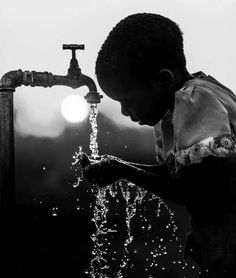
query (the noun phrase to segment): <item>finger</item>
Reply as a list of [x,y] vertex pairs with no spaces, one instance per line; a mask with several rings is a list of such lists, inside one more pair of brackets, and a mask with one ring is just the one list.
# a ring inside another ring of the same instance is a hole
[[93,183],[97,183],[99,182],[101,178],[98,171],[99,171],[96,167],[95,168],[93,164],[91,165],[86,166],[83,170],[83,174],[86,179],[90,182]]
[[84,168],[89,165],[91,164],[91,163],[88,156],[86,156],[88,155],[84,153],[83,152],[82,157],[80,161],[80,165],[81,163],[82,168]]
[[83,169],[83,176],[89,181],[91,181],[93,177],[93,174],[91,170],[91,168],[89,165],[87,166]]
[[99,161],[102,159],[102,156],[94,156],[96,157],[92,156],[89,156],[90,161],[94,162]]

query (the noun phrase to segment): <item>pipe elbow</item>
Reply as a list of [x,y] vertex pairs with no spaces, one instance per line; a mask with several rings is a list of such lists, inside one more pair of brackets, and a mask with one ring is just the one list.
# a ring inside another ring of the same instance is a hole
[[101,103],[100,102],[103,97],[103,96],[97,92],[96,84],[95,83],[92,78],[88,77],[90,76],[82,75],[83,83],[88,87],[89,91],[85,97],[88,103],[93,104]]
[[22,70],[14,70],[16,71],[11,71],[3,75],[0,81],[0,88],[8,88],[10,89],[15,88],[22,85],[23,81],[23,74]]
[[90,92],[97,92],[96,84],[95,83],[92,78],[86,75],[82,74],[80,78],[81,78],[81,83],[86,86],[87,86]]

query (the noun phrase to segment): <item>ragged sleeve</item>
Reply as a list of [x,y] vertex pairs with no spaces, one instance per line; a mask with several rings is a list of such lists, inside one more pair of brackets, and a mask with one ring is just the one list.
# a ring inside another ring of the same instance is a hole
[[190,85],[183,88],[176,93],[175,106],[173,117],[175,153],[176,159],[177,169],[182,166],[201,162],[203,158],[208,156],[225,157],[236,157],[236,143],[230,127],[230,120],[228,112],[225,106],[221,100],[210,88],[198,86],[194,82]]

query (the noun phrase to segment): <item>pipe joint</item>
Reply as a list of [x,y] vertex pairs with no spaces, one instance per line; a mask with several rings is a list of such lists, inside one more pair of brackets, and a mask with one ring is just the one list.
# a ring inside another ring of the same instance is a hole
[[13,90],[17,87],[22,85],[23,79],[23,74],[22,70],[18,69],[20,70],[11,71],[7,73],[4,75],[3,76],[0,81],[0,89],[9,90]]

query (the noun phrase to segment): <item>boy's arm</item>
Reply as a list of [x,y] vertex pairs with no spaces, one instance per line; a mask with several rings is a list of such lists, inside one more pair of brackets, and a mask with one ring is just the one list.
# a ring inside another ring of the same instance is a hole
[[223,206],[222,208],[227,207],[231,202],[231,198],[236,199],[236,158],[223,158],[211,156],[208,156],[201,161],[203,162],[181,167],[182,168],[174,175],[170,174],[167,168],[160,166],[155,167],[160,167],[156,174],[150,172],[139,168],[133,169],[129,167],[126,171],[127,179],[129,180],[138,186],[163,198],[170,201],[191,207],[194,203],[199,205],[199,210],[206,205],[213,204],[220,207]]
[[[81,161],[81,165],[83,169],[84,177],[90,182],[99,184],[101,186],[105,186],[113,183],[120,179],[125,179],[146,190],[163,198],[174,202],[181,203],[182,191],[180,186],[178,180],[170,174],[166,166],[150,165],[144,165],[135,163],[131,163],[124,161],[111,157],[107,160],[102,159],[97,162],[90,161],[85,153]],[[150,168],[150,171],[146,170]]]
[[[91,182],[100,184],[102,186],[110,184],[120,179],[126,179],[140,187],[167,200],[184,205],[190,205],[195,203],[199,204],[199,208],[203,207],[203,205],[213,201],[220,204],[222,199],[227,199],[228,197],[223,198],[232,187],[232,196],[235,195],[236,173],[236,159],[222,158],[211,156],[204,158],[201,163],[197,163],[190,165],[181,167],[177,174],[171,175],[166,166],[154,166],[135,164],[131,165],[130,163],[119,160],[113,159],[98,162],[98,163],[91,164],[88,158],[85,155],[82,165],[84,172],[84,176]],[[145,170],[146,169],[151,169],[151,171]]]
[[145,170],[154,174],[156,174],[161,173],[159,172],[163,170],[161,169],[166,169],[166,166],[158,165],[159,164],[150,165],[146,164],[142,164],[131,162],[127,162],[131,165],[138,168]]
[[[142,163],[140,167],[132,166],[135,165],[140,165],[140,164],[135,164],[129,165],[125,165],[124,170],[124,178],[128,180],[138,186],[146,190],[167,200],[177,203],[183,204],[183,196],[185,195],[183,191],[184,188],[181,184],[180,179],[176,176],[171,175],[166,166],[150,165],[142,165]],[[148,170],[150,166],[151,171]]]

